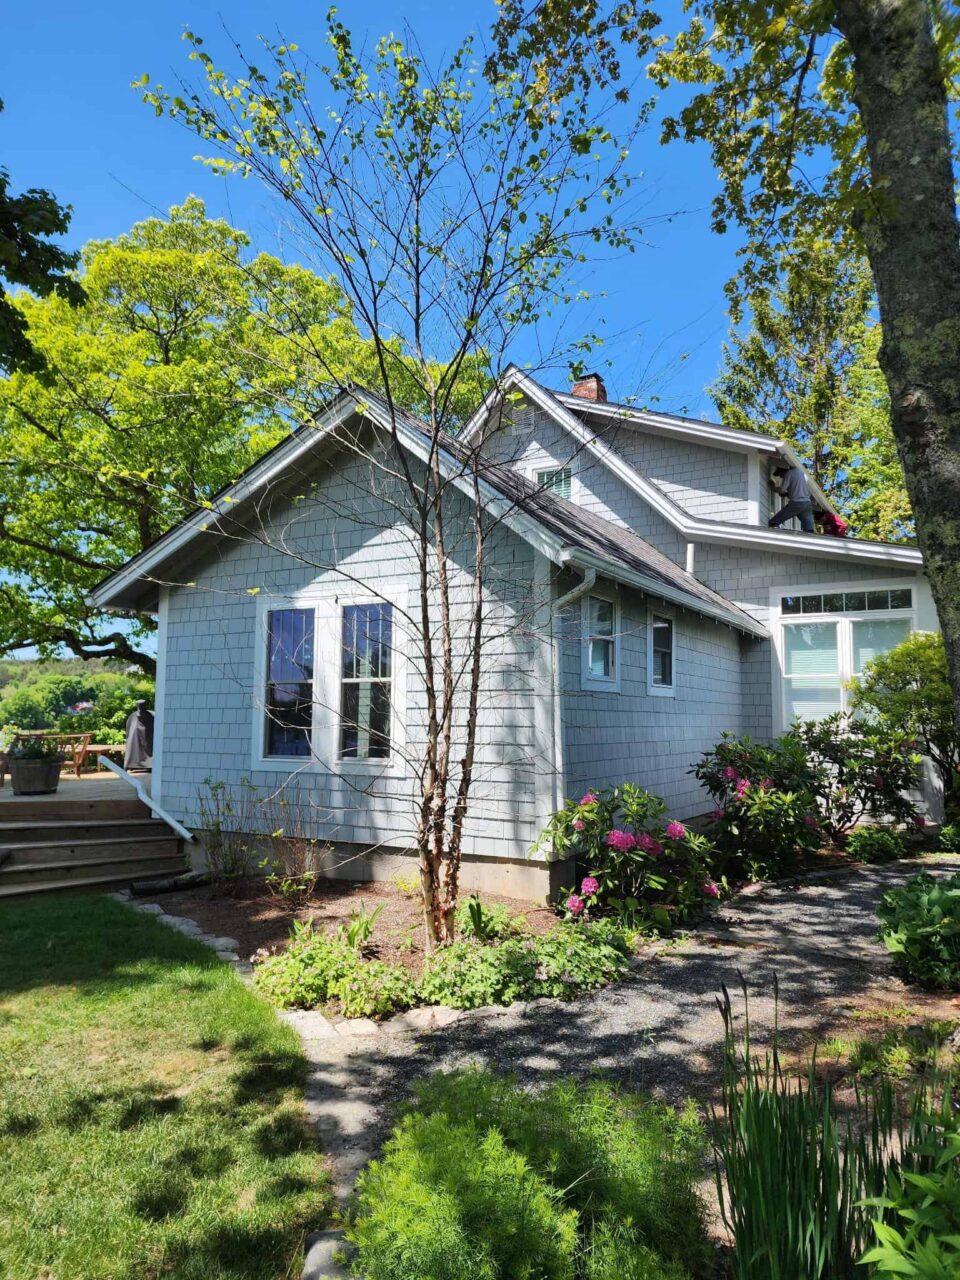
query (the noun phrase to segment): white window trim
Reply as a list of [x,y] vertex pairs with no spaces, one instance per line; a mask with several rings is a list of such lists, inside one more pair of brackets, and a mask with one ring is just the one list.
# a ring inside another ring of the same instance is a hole
[[[406,630],[403,618],[406,608],[406,591],[395,587],[383,592],[365,591],[354,586],[316,584],[293,596],[258,595],[255,634],[254,677],[252,696],[252,768],[258,771],[321,773],[331,775],[402,775],[405,771],[407,688]],[[393,668],[391,694],[391,750],[388,758],[341,758],[339,754],[340,730],[341,617],[345,606],[378,602],[394,606]],[[265,700],[268,613],[285,608],[314,610],[314,647],[313,718],[310,756],[284,757],[266,755]]]
[[[650,696],[675,698],[678,679],[677,656],[677,627],[675,611],[664,607],[652,607],[648,607],[647,620],[647,691]],[[670,686],[655,685],[653,679],[654,654],[653,643],[653,618],[662,618],[671,622],[671,660],[672,682]]]
[[[784,675],[785,643],[785,627],[799,624],[837,622],[838,659],[842,711],[849,711],[849,692],[844,685],[853,677],[852,623],[861,620],[871,621],[905,619],[909,621],[911,633],[918,630],[917,623],[919,579],[910,578],[891,579],[861,579],[850,582],[826,583],[771,588],[771,627],[775,659],[772,664],[772,690],[773,730],[775,737],[785,733],[793,722],[787,717],[786,704],[787,679]],[[912,593],[912,607],[907,609],[867,610],[855,613],[783,614],[781,599],[784,595],[795,596],[844,592],[910,589]]]
[[535,486],[539,487],[538,472],[570,469],[571,477],[571,492],[568,501],[579,503],[581,495],[578,460],[577,455],[561,463],[551,458],[544,456],[528,463],[527,470],[528,477]]
[[[621,689],[622,648],[621,611],[619,596],[615,591],[604,589],[593,589],[581,600],[581,631],[580,642],[581,664],[581,689],[590,691],[619,693]],[[595,676],[590,669],[589,659],[590,623],[590,599],[600,599],[611,603],[613,607],[614,672],[612,677],[607,678]]]

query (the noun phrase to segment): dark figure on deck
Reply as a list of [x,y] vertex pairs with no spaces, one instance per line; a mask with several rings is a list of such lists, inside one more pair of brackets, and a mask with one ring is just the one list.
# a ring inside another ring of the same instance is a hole
[[138,700],[135,709],[126,720],[126,741],[124,759],[124,769],[152,770],[152,763],[154,728],[154,715],[143,700]]
[[799,519],[803,532],[814,533],[813,506],[806,477],[801,468],[781,466],[773,469],[773,484],[778,493],[788,498],[787,503],[771,517],[768,523],[769,527],[774,528],[795,517]]

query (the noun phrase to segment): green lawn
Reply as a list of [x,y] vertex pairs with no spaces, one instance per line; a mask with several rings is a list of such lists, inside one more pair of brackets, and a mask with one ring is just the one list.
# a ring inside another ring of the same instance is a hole
[[54,898],[0,908],[0,1276],[7,1280],[279,1280],[299,1275],[303,1234],[324,1224],[330,1199],[321,1157],[304,1122],[301,1103],[306,1067],[295,1035],[210,950],[107,898]]

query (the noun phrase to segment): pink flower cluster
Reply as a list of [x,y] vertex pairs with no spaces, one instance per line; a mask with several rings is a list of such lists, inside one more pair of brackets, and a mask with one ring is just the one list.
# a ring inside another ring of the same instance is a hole
[[638,846],[646,852],[655,856],[663,852],[662,845],[655,840],[648,832],[642,832],[637,840]]
[[582,880],[581,887],[581,892],[584,896],[589,897],[594,895],[598,892],[600,887],[599,882],[594,876],[587,876]]
[[666,828],[666,835],[673,840],[681,840],[685,838],[686,834],[686,830],[682,823],[675,821],[671,821]]
[[627,852],[634,848],[638,842],[636,837],[629,832],[616,828],[607,833],[606,842],[608,846],[615,849],[620,852]]
[[721,808],[716,808],[708,815],[713,822],[720,822],[725,816],[725,811]]
[[575,819],[572,824],[574,830],[579,831],[583,831],[586,827],[586,823],[581,819]]
[[739,778],[736,785],[736,795],[738,799],[743,799],[749,790],[751,785],[750,781],[745,778]]
[[574,916],[580,915],[584,911],[586,904],[582,898],[575,894],[571,894],[566,901],[566,909]]
[[715,898],[719,896],[719,885],[713,881],[707,881],[702,887],[703,893],[707,896]]
[[580,806],[585,806],[597,803],[599,797],[594,793],[589,791],[584,794],[580,801]]
[[736,780],[738,776],[736,768],[732,766],[726,766],[723,771],[723,777],[728,781],[732,781]]

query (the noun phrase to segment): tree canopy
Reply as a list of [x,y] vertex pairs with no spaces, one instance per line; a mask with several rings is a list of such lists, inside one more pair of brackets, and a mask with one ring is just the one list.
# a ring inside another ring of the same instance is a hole
[[249,257],[247,236],[222,221],[208,218],[203,203],[192,197],[164,218],[149,218],[115,240],[89,243],[82,254],[83,305],[72,307],[59,294],[40,299],[22,293],[12,303],[29,329],[43,368],[16,371],[0,382],[0,653],[34,645],[41,653],[117,657],[152,671],[153,661],[142,642],[153,620],[138,617],[125,626],[92,612],[84,600],[89,588],[231,480],[280,438],[310,404],[320,407],[332,381],[367,380],[377,373],[338,286],[266,254]]
[[[16,196],[9,191],[9,172],[0,166],[0,275],[11,284],[22,286],[43,297],[55,294],[74,305],[83,299],[82,289],[72,273],[79,255],[50,242],[50,237],[65,233],[70,223],[70,209],[60,204],[50,192],[43,189],[31,188]],[[29,368],[38,366],[39,359],[28,335],[26,318],[6,292],[0,289],[0,368]],[[0,113],[5,108],[0,100]]]

